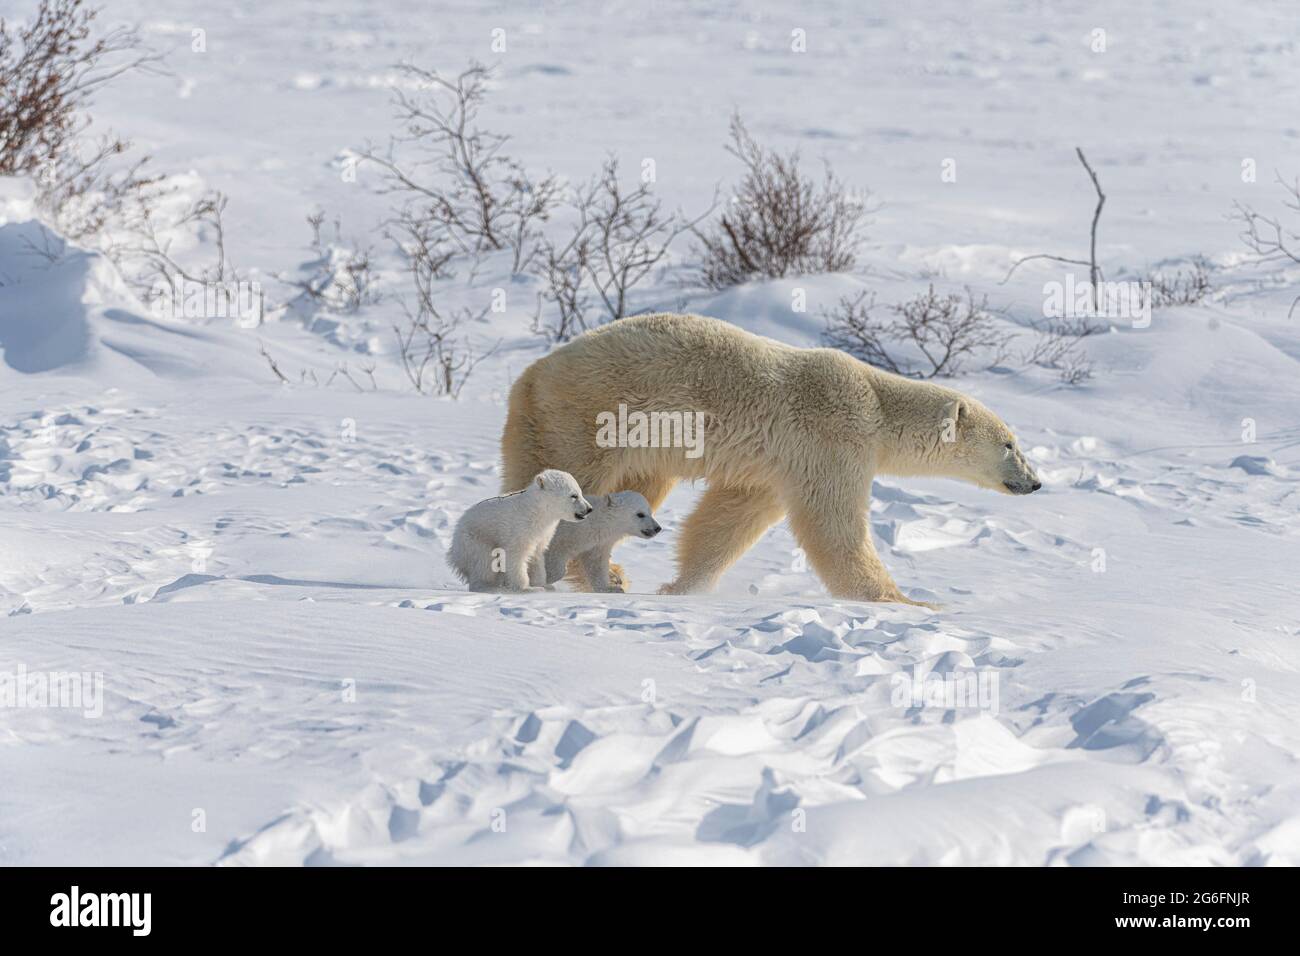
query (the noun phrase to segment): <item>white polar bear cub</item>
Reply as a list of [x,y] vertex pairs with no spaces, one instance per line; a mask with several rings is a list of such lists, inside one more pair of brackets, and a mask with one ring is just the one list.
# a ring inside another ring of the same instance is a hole
[[523,490],[479,502],[468,509],[457,523],[447,555],[448,564],[472,591],[541,591],[545,583],[544,554],[559,523],[583,521],[593,510],[575,479],[568,473],[553,469],[540,472]]
[[612,549],[624,537],[635,535],[648,539],[656,536],[662,529],[654,517],[647,499],[636,491],[622,491],[593,498],[594,512],[580,525],[564,525],[557,529],[545,554],[545,584],[552,585],[564,577],[568,563],[575,558],[581,562],[585,575],[595,591],[610,592],[622,590],[609,583],[609,562]]

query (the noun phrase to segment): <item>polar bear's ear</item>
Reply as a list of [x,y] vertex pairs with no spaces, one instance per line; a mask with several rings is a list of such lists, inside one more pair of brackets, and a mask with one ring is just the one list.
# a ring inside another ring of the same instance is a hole
[[537,487],[542,490],[545,490],[544,480],[542,474],[538,474],[535,480]]
[[958,440],[959,429],[964,418],[968,417],[969,413],[964,401],[958,399],[946,403],[943,407],[940,429],[941,440],[945,443],[950,444]]
[[612,497],[612,494],[607,494],[605,497],[606,506],[612,508],[614,504]]

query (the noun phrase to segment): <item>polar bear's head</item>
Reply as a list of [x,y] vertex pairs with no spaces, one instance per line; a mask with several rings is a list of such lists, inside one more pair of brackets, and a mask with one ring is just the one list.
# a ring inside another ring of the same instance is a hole
[[648,539],[656,536],[662,529],[652,513],[651,507],[643,495],[634,491],[622,491],[606,495],[600,503],[602,507],[602,519],[610,524],[611,530],[615,529],[622,534],[634,535]]
[[549,469],[540,473],[534,478],[530,488],[534,493],[544,496],[549,514],[561,521],[581,521],[594,510],[584,496],[578,483],[569,473],[554,469]]
[[1005,494],[1020,495],[1029,494],[1042,488],[1040,480],[1019,449],[1014,434],[999,417],[980,403],[963,396],[947,404],[943,424],[943,442],[950,446],[949,455],[953,476]]

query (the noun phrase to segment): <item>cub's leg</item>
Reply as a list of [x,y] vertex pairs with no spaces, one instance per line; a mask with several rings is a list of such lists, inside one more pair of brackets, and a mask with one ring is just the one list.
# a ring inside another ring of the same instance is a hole
[[677,549],[678,563],[676,580],[660,588],[660,593],[677,594],[706,592],[713,589],[721,575],[753,545],[769,527],[784,515],[785,507],[776,494],[768,489],[715,487],[708,489],[684,525]]
[[484,592],[498,590],[501,585],[501,576],[493,566],[493,558],[490,543],[471,532],[467,532],[463,538],[459,538],[452,544],[469,591]]
[[545,561],[546,544],[544,542],[535,545],[528,558],[528,576],[529,584],[535,589],[549,589]]
[[606,545],[593,548],[579,555],[577,560],[589,585],[589,591],[601,593],[622,593],[624,588],[615,584],[610,578],[610,557],[613,545]]
[[523,548],[517,546],[512,549],[507,549],[505,557],[505,590],[512,592],[527,592],[545,590],[541,587],[530,586],[529,571],[529,554],[525,552]]

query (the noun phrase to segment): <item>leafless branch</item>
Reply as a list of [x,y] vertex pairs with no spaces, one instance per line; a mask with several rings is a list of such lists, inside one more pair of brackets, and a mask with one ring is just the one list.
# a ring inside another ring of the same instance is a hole
[[[1241,227],[1240,238],[1253,255],[1254,265],[1262,265],[1276,263],[1300,263],[1300,234],[1291,226],[1284,225],[1280,218],[1259,213],[1251,206],[1237,202],[1231,217]],[[1288,198],[1283,200],[1283,207],[1300,214],[1300,177],[1290,183],[1283,179],[1280,173],[1275,171],[1275,181],[1285,190]],[[1300,302],[1300,295],[1293,300],[1288,313],[1288,319],[1292,316]]]
[[1106,198],[1101,188],[1098,177],[1084,155],[1080,147],[1076,147],[1076,154],[1090,177],[1097,195],[1098,200],[1092,218],[1090,232],[1090,260],[1083,260],[1041,253],[1020,258],[1014,262],[1000,283],[1005,284],[1017,269],[1026,262],[1043,259],[1067,264],[1084,265],[1089,267],[1089,281],[1094,290],[1099,289],[1099,281],[1104,278],[1097,263],[1096,246],[1098,224]]
[[289,380],[281,371],[276,362],[266,349],[264,344],[259,338],[259,349],[261,354],[267,362],[271,370],[280,381],[285,384],[289,384]]

